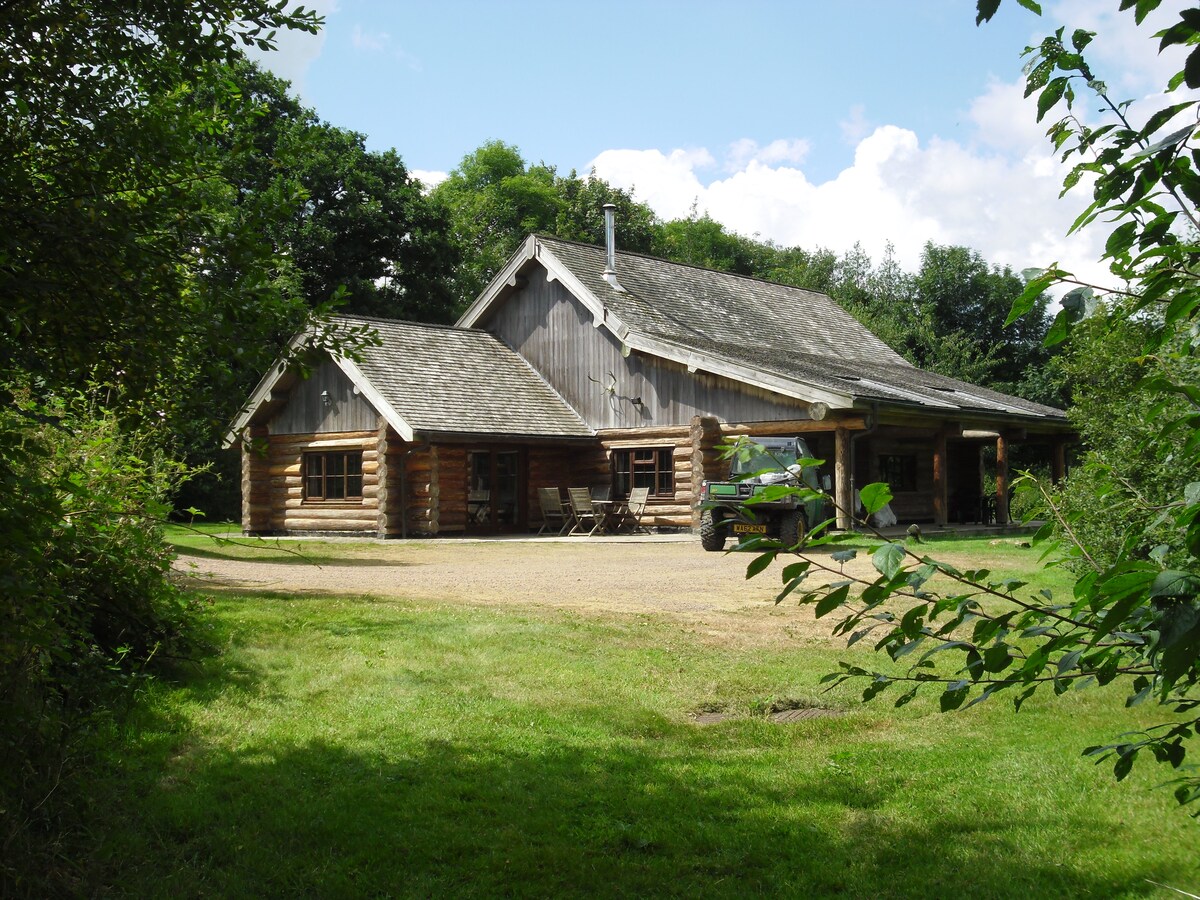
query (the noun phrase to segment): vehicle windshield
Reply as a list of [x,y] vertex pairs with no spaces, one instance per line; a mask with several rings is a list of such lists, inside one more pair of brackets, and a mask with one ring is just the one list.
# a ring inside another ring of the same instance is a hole
[[740,457],[735,457],[732,463],[732,475],[745,475],[759,472],[764,470],[781,471],[797,462],[796,448],[794,442],[786,446],[766,447],[754,453],[744,460]]

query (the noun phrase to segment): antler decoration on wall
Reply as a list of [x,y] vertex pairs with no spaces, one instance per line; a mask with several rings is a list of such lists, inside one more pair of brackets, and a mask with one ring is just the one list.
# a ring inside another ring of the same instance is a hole
[[639,414],[643,416],[647,415],[647,408],[641,396],[633,397],[617,394],[617,380],[615,374],[611,371],[607,373],[608,379],[607,384],[589,375],[587,376],[589,381],[600,386],[603,394],[607,395],[609,406],[612,410],[623,418],[620,401],[628,401]]
[[615,395],[616,391],[616,385],[617,381],[615,376],[611,371],[608,373],[609,384],[605,385],[599,380],[594,378],[590,375],[587,376],[589,381],[598,384],[602,385],[602,391],[611,396]]

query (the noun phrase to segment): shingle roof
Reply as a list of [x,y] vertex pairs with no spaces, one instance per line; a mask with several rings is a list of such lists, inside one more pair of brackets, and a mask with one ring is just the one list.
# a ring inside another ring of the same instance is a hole
[[333,321],[354,325],[368,323],[379,335],[382,345],[365,349],[356,365],[372,386],[417,433],[468,433],[540,437],[588,437],[592,432],[574,410],[516,353],[487,331],[351,316],[336,316]]
[[616,277],[623,291],[615,290],[603,277],[607,257],[604,248],[539,236],[537,242],[564,266],[630,333],[717,360],[753,369],[806,386],[850,396],[855,402],[910,406],[946,413],[1065,420],[1065,414],[1060,410],[924,371],[911,365],[825,294],[626,252],[616,252]]

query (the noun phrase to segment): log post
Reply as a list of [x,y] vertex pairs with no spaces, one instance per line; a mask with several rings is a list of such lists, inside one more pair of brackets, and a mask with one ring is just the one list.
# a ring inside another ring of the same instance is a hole
[[853,525],[854,503],[851,468],[851,432],[842,426],[835,429],[835,502],[837,506],[836,517],[836,527],[841,530],[850,530]]
[[719,421],[715,417],[696,416],[691,419],[690,435],[691,451],[691,523],[693,530],[699,531],[703,493],[703,483],[707,480],[720,480],[720,474],[715,471],[716,455],[716,446],[723,440]]
[[996,445],[997,450],[996,469],[996,524],[1001,525],[1007,525],[1009,520],[1008,499],[1009,476],[1007,439],[1003,432],[998,435]]
[[267,442],[270,430],[264,425],[251,425],[243,431],[241,443],[241,480],[242,530],[246,535],[271,532],[272,508],[270,466]]
[[948,521],[948,490],[947,467],[947,430],[943,427],[938,430],[935,436],[933,459],[933,503],[934,521],[936,525],[945,526]]
[[391,533],[395,515],[391,506],[397,499],[390,483],[395,474],[392,470],[393,462],[389,457],[388,423],[380,417],[380,421],[376,446],[376,456],[378,465],[377,474],[378,479],[376,529],[377,537],[386,538]]

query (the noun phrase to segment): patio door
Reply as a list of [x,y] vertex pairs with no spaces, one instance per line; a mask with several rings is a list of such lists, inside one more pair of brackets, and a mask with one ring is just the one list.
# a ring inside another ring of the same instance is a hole
[[516,530],[524,521],[523,496],[524,498],[523,454],[517,449],[480,449],[468,451],[468,530],[477,532]]

